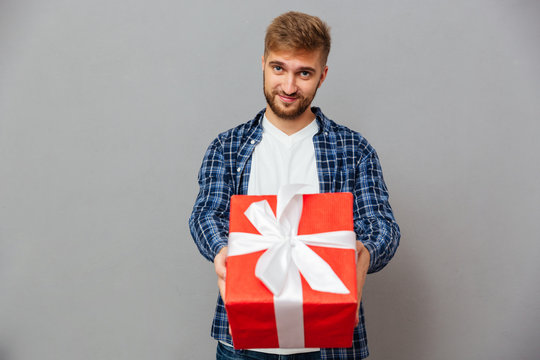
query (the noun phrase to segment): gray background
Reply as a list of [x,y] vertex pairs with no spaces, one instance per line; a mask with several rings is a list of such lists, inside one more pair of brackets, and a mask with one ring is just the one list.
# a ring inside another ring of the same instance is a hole
[[196,174],[206,147],[217,133],[251,118],[264,105],[260,65],[265,27],[273,17],[292,8],[319,15],[331,25],[334,40],[328,77],[315,101],[328,116],[363,133],[379,152],[396,217],[402,229],[402,244],[392,263],[383,272],[369,276],[365,294],[368,334],[373,359],[538,359],[540,352],[539,178],[540,62],[540,2],[534,0],[368,1],[185,2],[168,0],[146,1],[0,0],[0,360],[67,359],[212,359],[215,344],[208,335],[217,290],[212,265],[199,256],[186,223],[197,191]]

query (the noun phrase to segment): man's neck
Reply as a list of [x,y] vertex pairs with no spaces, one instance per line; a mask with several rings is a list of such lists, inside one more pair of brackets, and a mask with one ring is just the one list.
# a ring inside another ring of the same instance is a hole
[[302,114],[298,117],[293,119],[284,119],[279,117],[267,106],[265,114],[267,119],[275,126],[280,130],[286,134],[291,135],[301,130],[311,123],[315,118],[315,114],[309,108]]

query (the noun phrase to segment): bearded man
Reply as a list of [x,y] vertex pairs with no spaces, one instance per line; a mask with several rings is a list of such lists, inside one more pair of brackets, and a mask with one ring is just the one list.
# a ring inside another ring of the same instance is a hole
[[[200,189],[189,223],[192,235],[202,255],[214,263],[220,291],[211,333],[218,342],[216,359],[362,359],[368,356],[367,342],[361,296],[366,274],[381,270],[392,258],[399,244],[400,233],[388,200],[388,195],[377,153],[362,135],[327,118],[320,109],[311,105],[318,89],[325,81],[328,71],[327,60],[331,42],[328,26],[317,17],[297,12],[289,12],[276,17],[267,29],[264,54],[262,58],[263,88],[267,106],[250,121],[220,134],[210,145],[204,157],[198,178]],[[353,196],[354,229],[357,240],[357,264],[358,298],[357,321],[351,348],[269,349],[235,350],[232,345],[227,317],[222,298],[225,282],[230,197],[236,194],[259,195],[276,194],[283,184],[307,184],[307,193],[351,192]]]

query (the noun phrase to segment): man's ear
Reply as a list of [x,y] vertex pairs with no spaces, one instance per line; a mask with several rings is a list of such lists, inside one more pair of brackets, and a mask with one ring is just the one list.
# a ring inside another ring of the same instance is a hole
[[328,66],[326,64],[322,72],[319,83],[318,88],[320,88],[320,87],[326,78],[328,70]]
[[261,58],[262,64],[262,69],[264,72],[265,63],[265,59],[263,54]]

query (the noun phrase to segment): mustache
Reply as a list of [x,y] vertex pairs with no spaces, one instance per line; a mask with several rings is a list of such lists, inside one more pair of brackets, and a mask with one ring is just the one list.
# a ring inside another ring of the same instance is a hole
[[288,94],[282,91],[274,91],[274,95],[280,95],[292,98],[300,98],[301,96],[301,95],[298,90],[293,93]]

